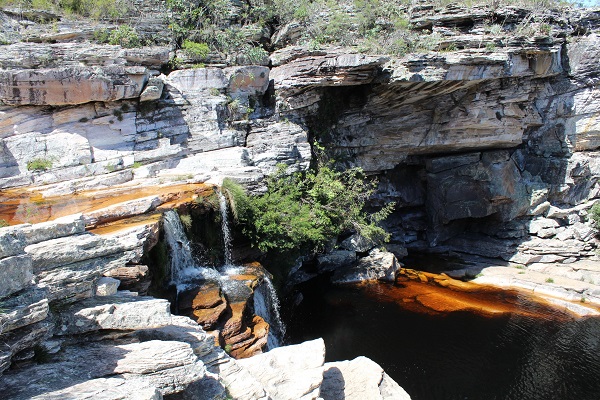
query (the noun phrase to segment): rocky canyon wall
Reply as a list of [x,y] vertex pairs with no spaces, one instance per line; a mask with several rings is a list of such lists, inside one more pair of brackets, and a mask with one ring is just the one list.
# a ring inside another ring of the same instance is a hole
[[[97,366],[93,384],[111,384],[116,394],[137,387],[148,399],[196,389],[194,381],[209,393],[224,394],[226,389],[237,398],[277,398],[275,384],[282,367],[256,377],[212,345],[214,340],[188,321],[170,315],[166,301],[116,292],[115,282],[102,277],[121,267],[144,271],[142,257],[157,242],[160,230],[158,219],[142,220],[115,231],[94,231],[104,223],[145,214],[197,199],[204,188],[173,189],[174,185],[218,184],[226,177],[234,178],[256,193],[264,190],[263,179],[281,162],[296,171],[308,169],[312,159],[311,142],[320,143],[341,165],[361,167],[380,184],[370,206],[375,208],[393,200],[398,205],[386,224],[393,237],[387,248],[400,258],[409,250],[458,255],[471,263],[462,273],[472,275],[489,265],[524,265],[539,269],[550,266],[593,286],[577,287],[578,293],[600,300],[600,271],[572,266],[585,261],[596,262],[597,239],[586,213],[598,199],[600,131],[598,90],[600,38],[596,35],[600,13],[574,10],[547,15],[553,34],[519,35],[513,27],[528,14],[518,7],[468,9],[452,5],[439,12],[417,7],[411,14],[411,27],[436,33],[442,39],[439,51],[394,57],[363,54],[349,48],[313,48],[297,45],[289,25],[273,33],[273,48],[268,65],[233,66],[217,55],[208,64],[178,70],[171,60],[185,55],[167,42],[133,49],[91,42],[95,28],[50,14],[43,17],[57,22],[56,29],[39,22],[40,13],[0,12],[4,44],[0,46],[0,191],[5,208],[0,217],[11,226],[0,229],[0,305],[0,332],[5,346],[0,350],[0,370],[74,344],[78,350],[62,354],[57,371],[72,375],[74,388],[82,382],[72,360],[84,360],[91,354],[109,354],[110,366]],[[35,202],[77,203],[82,196],[102,191],[123,201],[86,205],[61,220],[37,210]],[[315,398],[325,385],[323,357],[308,361],[304,384],[290,389],[288,398]],[[338,255],[351,264],[363,253],[397,268],[396,258],[350,238]],[[32,393],[18,391],[26,375],[16,372],[1,383],[23,398],[50,392],[63,397],[65,386],[49,386]],[[140,26],[157,36],[168,29],[156,13],[148,9]],[[386,390],[405,395],[378,369],[372,389],[383,397]],[[41,382],[49,371],[37,365],[32,379]],[[165,360],[152,371],[141,368],[148,359]],[[491,17],[501,29],[492,33],[486,24]],[[168,342],[169,356],[158,341]],[[324,265],[334,259],[325,257],[318,261]],[[72,342],[72,337],[95,339]],[[123,356],[132,363],[119,364]]]

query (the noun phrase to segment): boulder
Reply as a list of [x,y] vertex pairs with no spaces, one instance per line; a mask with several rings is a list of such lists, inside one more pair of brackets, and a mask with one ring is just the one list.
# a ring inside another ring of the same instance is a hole
[[347,250],[363,253],[367,252],[376,246],[376,243],[369,239],[359,234],[355,234],[350,237],[346,239],[341,243],[340,247]]
[[378,364],[365,357],[359,357],[351,361],[331,362],[324,364],[323,381],[320,391],[320,396],[325,400],[335,400],[339,399],[354,400],[361,400],[366,399],[375,400],[379,399],[410,400],[410,396],[391,378],[384,371]]
[[400,268],[400,264],[397,260],[393,253],[374,249],[368,256],[362,258],[356,263],[348,267],[337,269],[332,278],[333,283],[349,283],[370,280],[375,280],[394,281],[397,270]]
[[164,81],[160,78],[151,78],[143,91],[140,95],[140,102],[158,100],[162,95],[163,90],[164,86]]
[[356,261],[357,256],[355,251],[347,250],[335,250],[328,253],[318,256],[317,259],[319,272],[331,271],[352,264]]
[[302,399],[318,399],[319,391],[323,378],[323,366],[325,354],[325,346],[322,338],[295,345],[277,348],[263,354],[237,361],[240,366],[245,369],[263,385],[273,400]]
[[57,335],[67,335],[78,334],[95,331],[102,329],[119,330],[130,330],[151,328],[169,325],[171,318],[169,301],[150,297],[110,296],[104,296],[96,298],[91,298],[78,302],[63,310],[57,317]]
[[96,283],[96,287],[95,296],[112,296],[117,294],[117,290],[121,282],[117,279],[106,277],[101,277]]

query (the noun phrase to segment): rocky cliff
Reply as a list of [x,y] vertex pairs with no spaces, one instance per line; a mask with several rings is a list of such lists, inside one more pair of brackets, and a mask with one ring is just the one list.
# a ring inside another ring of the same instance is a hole
[[[518,7],[413,7],[409,13],[411,29],[437,41],[435,49],[398,55],[363,54],[355,48],[301,45],[302,20],[277,26],[272,32],[257,34],[273,51],[265,65],[245,65],[249,55],[206,54],[201,65],[166,37],[163,2],[138,2],[137,29],[152,45],[133,48],[96,42],[93,33],[118,26],[103,20],[89,24],[49,12],[6,9],[0,15],[2,30],[0,60],[0,218],[10,227],[0,228],[1,370],[12,369],[2,377],[2,387],[17,397],[61,398],[72,392],[79,398],[99,387],[114,389],[106,398],[178,396],[189,398],[202,391],[214,397],[228,393],[235,398],[337,398],[363,398],[366,386],[382,398],[402,390],[365,359],[323,367],[323,357],[297,369],[307,374],[284,394],[279,383],[281,367],[257,373],[256,361],[238,363],[211,345],[213,339],[188,320],[171,316],[166,301],[119,292],[106,276],[144,275],[144,259],[160,239],[160,217],[153,214],[203,197],[207,186],[230,176],[255,192],[263,191],[262,179],[283,162],[291,171],[308,169],[312,156],[310,143],[319,143],[343,165],[360,167],[380,183],[372,208],[394,200],[398,206],[386,223],[393,237],[388,249],[401,258],[407,250],[448,254],[462,258],[467,267],[453,273],[474,276],[483,271],[478,281],[525,287],[570,299],[600,303],[596,232],[585,217],[598,198],[600,131],[596,120],[600,111],[597,89],[600,38],[596,35],[600,12],[576,10],[548,11],[542,16]],[[397,268],[396,258],[354,238],[340,244],[341,250],[318,260],[323,270],[348,265],[351,271],[337,271],[342,282],[355,276],[386,277],[395,271],[371,274],[370,265],[380,263]],[[362,370],[376,371],[362,387],[340,387],[340,376]],[[82,382],[82,360],[105,356],[107,360]],[[52,368],[55,377],[72,376],[69,386],[42,382]],[[543,284],[547,274],[564,280],[558,285]],[[31,380],[31,392],[21,391],[24,379]],[[50,357],[52,364],[26,364]],[[524,266],[523,275],[505,266]],[[522,31],[524,21],[536,29]],[[148,368],[149,358],[161,364]]]

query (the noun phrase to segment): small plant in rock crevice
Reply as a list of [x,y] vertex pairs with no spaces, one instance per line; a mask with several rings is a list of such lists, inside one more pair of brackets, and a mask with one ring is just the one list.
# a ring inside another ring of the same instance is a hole
[[141,40],[137,33],[135,29],[127,25],[122,25],[110,32],[108,39],[108,43],[112,45],[119,45],[125,48],[133,48],[142,46]]
[[27,163],[27,169],[28,171],[37,172],[41,172],[46,171],[52,168],[53,164],[53,160],[50,158],[37,158],[32,160]]
[[182,224],[187,230],[191,229],[192,225],[192,219],[190,215],[188,214],[180,214],[179,217]]

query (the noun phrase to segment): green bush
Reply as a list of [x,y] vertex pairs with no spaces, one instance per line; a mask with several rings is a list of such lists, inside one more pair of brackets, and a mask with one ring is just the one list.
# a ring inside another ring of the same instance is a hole
[[209,46],[205,43],[198,43],[187,39],[183,41],[182,48],[187,54],[189,56],[193,58],[205,59],[209,55],[210,51]]
[[249,64],[262,64],[266,60],[268,60],[269,53],[261,47],[255,47],[249,46],[244,49],[243,54],[246,58],[246,62]]
[[267,192],[259,196],[249,197],[232,182],[224,182],[224,187],[233,198],[236,220],[243,225],[243,230],[261,251],[285,251],[302,249],[315,252],[322,251],[328,242],[344,233],[357,232],[363,236],[376,242],[388,241],[390,235],[377,224],[387,217],[394,207],[393,202],[375,214],[368,214],[364,209],[365,203],[375,189],[375,182],[367,181],[361,169],[355,168],[339,171],[335,169],[332,163],[321,163],[316,170],[310,170],[305,173],[286,174],[286,165],[280,165],[276,173],[267,179]]
[[59,0],[59,7],[68,12],[97,19],[109,18],[112,19],[125,15],[129,10],[130,2],[123,0]]
[[41,171],[45,171],[51,168],[53,164],[52,160],[48,158],[39,158],[31,160],[27,164],[27,170],[36,172]]
[[190,230],[192,226],[192,220],[191,215],[187,214],[180,214],[179,217],[182,224],[187,230]]
[[127,25],[121,25],[116,29],[111,32],[108,39],[108,43],[112,45],[119,45],[125,48],[133,48],[141,46],[141,41],[135,29]]
[[4,219],[0,219],[0,228],[9,226],[9,223]]
[[589,211],[588,215],[588,219],[591,219],[593,224],[596,229],[600,229],[600,202],[598,202],[593,205]]

